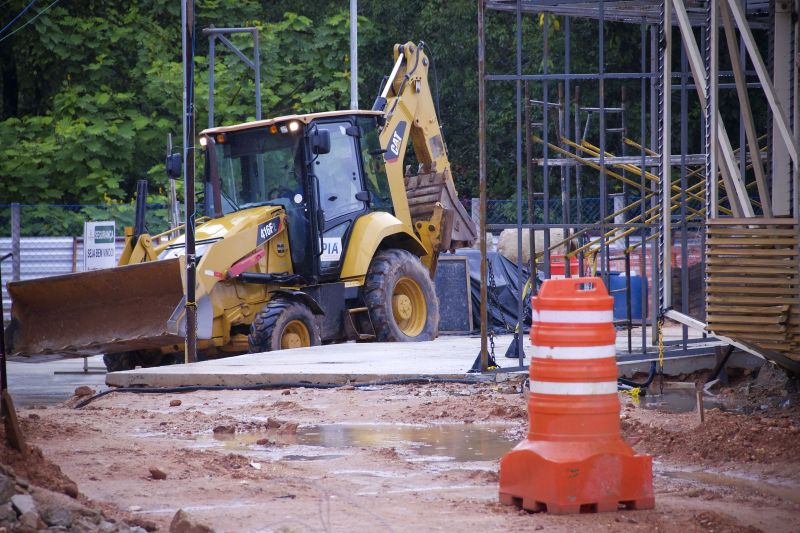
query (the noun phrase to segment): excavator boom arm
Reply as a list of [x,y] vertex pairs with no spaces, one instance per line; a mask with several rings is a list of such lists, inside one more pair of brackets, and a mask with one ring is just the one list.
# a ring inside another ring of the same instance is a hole
[[[373,108],[384,112],[386,121],[381,134],[381,143],[386,151],[384,155],[396,216],[416,230],[428,254],[423,260],[434,273],[438,252],[473,244],[477,235],[475,225],[457,197],[447,152],[428,79],[429,60],[424,50],[424,42],[418,45],[408,42],[394,47],[394,68]],[[419,167],[415,173],[405,171],[404,157],[410,139]]]

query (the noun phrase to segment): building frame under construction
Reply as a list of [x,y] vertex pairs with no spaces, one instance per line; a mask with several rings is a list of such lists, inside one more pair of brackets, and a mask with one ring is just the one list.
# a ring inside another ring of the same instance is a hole
[[[627,357],[643,359],[712,353],[725,345],[764,357],[800,373],[800,196],[798,150],[800,143],[800,0],[693,0],[631,1],[478,0],[480,200],[481,234],[516,228],[518,263],[549,279],[554,262],[564,261],[565,275],[601,275],[608,286],[613,269],[624,273],[625,327],[628,337]],[[487,224],[488,126],[487,102],[501,84],[513,84],[515,97],[516,224]],[[514,72],[487,71],[486,49],[499,41],[490,34],[491,17],[514,25]],[[606,62],[606,42],[615,31],[637,32],[641,48],[638,72],[622,72]],[[572,64],[577,47],[571,30],[578,22],[596,24],[597,44],[582,40],[580,49],[596,46],[597,68],[592,72],[575,72]],[[481,356],[484,371],[487,367],[487,304],[486,239],[482,237]],[[522,68],[530,39],[522,38],[526,20],[540,31],[541,55],[534,73]],[[588,220],[582,207],[587,186],[599,199],[599,214]],[[663,340],[663,322],[681,325],[679,338]],[[523,264],[523,228],[530,230],[530,265]],[[650,290],[632,290],[631,276],[638,270]],[[536,251],[533,233],[543,231],[543,246]],[[720,109],[720,102],[738,101],[738,110]],[[563,257],[551,257],[558,245],[567,247]],[[636,299],[640,300],[640,316],[630,316]],[[551,230],[563,230],[564,237],[551,240]],[[534,212],[534,198],[542,200],[541,212]],[[551,213],[551,205],[560,201],[560,213]],[[517,318],[523,319],[523,303],[520,299]],[[558,39],[559,57],[550,53]]]

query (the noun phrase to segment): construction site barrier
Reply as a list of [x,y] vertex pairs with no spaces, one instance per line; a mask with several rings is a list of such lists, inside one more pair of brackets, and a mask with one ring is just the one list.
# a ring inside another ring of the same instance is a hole
[[547,279],[532,302],[533,318],[531,333],[533,352],[530,368],[529,435],[500,461],[500,502],[534,512],[544,511],[555,514],[653,508],[652,457],[635,453],[621,438],[613,318],[613,300],[600,278]]

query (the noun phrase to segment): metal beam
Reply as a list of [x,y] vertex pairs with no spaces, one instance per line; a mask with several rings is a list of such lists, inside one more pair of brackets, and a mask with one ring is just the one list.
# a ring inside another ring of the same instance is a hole
[[[720,5],[720,13],[722,17],[728,50],[734,74],[736,86],[749,152],[753,154],[759,154],[758,138],[755,129],[752,112],[746,86],[746,80],[739,52],[739,45],[727,3],[723,1]],[[755,158],[752,167],[755,175],[763,216],[772,217],[771,201],[763,165],[760,158]]]
[[[754,217],[754,212],[743,180],[738,172],[738,168],[730,141],[718,110],[712,110],[711,116],[712,122],[716,122],[716,128],[712,127],[712,146],[718,143],[718,149],[712,150],[713,158],[721,155],[719,168],[722,178],[728,192],[732,210],[737,217]],[[682,0],[673,0],[675,14],[678,21],[684,46],[702,107],[706,108],[706,87],[705,70],[698,46]],[[712,64],[716,65],[717,56],[715,52],[718,47],[712,46]],[[717,32],[709,30],[711,40],[713,45],[717,38]],[[710,77],[713,86],[717,83],[717,77],[713,71]],[[715,209],[708,212],[715,217]],[[712,203],[716,197],[712,195]],[[712,19],[715,14],[712,9]],[[716,136],[716,142],[713,141]]]
[[672,169],[671,160],[671,139],[672,97],[671,93],[672,61],[672,26],[669,22],[672,18],[673,0],[663,0],[664,14],[662,44],[663,63],[662,68],[662,93],[661,124],[662,128],[660,192],[661,208],[661,247],[660,252],[662,257],[661,286],[662,295],[661,302],[661,309],[669,309],[672,305],[672,269],[671,259],[672,243],[671,220],[671,190],[672,180],[671,173]]
[[777,127],[790,155],[794,165],[798,166],[798,149],[794,141],[793,136],[788,124],[788,115],[784,112],[766,67],[758,49],[742,8],[737,1],[721,0],[728,3],[750,57],[763,88],[766,97],[773,115],[773,122]]

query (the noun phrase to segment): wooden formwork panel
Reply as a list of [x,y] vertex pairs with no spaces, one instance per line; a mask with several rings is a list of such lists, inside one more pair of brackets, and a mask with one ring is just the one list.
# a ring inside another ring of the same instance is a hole
[[797,219],[765,218],[743,219],[719,219],[708,221],[706,229],[706,293],[708,330],[717,334],[779,352],[800,362],[800,228]]

